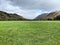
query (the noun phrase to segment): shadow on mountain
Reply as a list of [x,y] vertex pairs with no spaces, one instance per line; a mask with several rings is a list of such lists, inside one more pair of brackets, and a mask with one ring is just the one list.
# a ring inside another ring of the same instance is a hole
[[19,15],[15,14],[8,13],[1,11],[0,12],[0,19],[1,21],[8,20],[9,21],[10,20],[12,21],[17,20],[15,21],[20,20],[25,20],[27,19]]

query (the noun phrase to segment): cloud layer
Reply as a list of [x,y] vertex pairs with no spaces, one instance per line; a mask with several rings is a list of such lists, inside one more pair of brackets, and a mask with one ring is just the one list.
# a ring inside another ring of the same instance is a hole
[[32,10],[37,10],[35,9],[42,10],[51,10],[56,8],[60,8],[59,6],[60,4],[60,0],[11,0],[13,5],[18,6],[23,9]]
[[29,18],[33,18],[42,13],[47,12],[53,11],[56,10],[60,10],[60,0],[0,0],[0,10],[7,11],[8,12],[20,14],[24,17]]

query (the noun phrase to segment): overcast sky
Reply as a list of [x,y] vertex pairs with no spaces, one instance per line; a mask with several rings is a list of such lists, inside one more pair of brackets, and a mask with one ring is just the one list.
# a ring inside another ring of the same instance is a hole
[[21,15],[26,18],[31,18],[29,19],[34,18],[38,15],[42,13],[49,12],[56,10],[60,10],[60,0],[0,0],[0,9],[1,11],[5,11],[11,13],[16,13],[20,15]]

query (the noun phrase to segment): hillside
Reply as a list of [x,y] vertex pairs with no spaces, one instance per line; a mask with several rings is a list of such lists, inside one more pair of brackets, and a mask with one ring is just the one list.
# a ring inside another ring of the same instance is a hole
[[1,21],[6,20],[24,20],[26,19],[21,16],[16,14],[7,13],[2,11],[0,11],[0,12],[0,20],[3,20]]
[[27,19],[17,14],[8,13],[3,11],[0,11],[0,20],[2,21],[6,20],[4,21],[11,20],[11,21],[18,20],[30,20],[28,21],[36,20],[60,20],[60,11],[56,11],[48,13],[44,13],[40,15],[39,15],[34,19]]
[[54,11],[56,12],[52,12],[47,15],[47,19],[56,20],[60,20],[60,11]]
[[35,20],[60,20],[60,11],[53,11],[55,12],[45,13],[40,15],[35,18]]
[[43,13],[45,14],[42,14],[36,17],[35,20],[45,20],[47,15],[49,14],[47,13]]

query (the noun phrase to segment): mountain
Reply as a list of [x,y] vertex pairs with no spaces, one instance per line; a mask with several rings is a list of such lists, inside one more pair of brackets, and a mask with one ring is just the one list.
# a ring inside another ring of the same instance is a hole
[[45,20],[47,15],[48,15],[48,13],[44,13],[40,15],[35,18],[35,20]]
[[19,15],[15,14],[7,13],[3,11],[0,11],[0,20],[3,20],[1,21],[6,20],[26,20],[26,19]]
[[34,19],[27,19],[17,14],[8,13],[3,11],[0,11],[0,19],[1,21],[6,20],[6,21],[9,20],[14,20],[12,21],[17,20],[27,20],[31,21],[36,20],[60,20],[60,11],[56,11],[48,13],[44,13],[38,16]]
[[60,11],[55,11],[53,12],[52,12],[47,15],[47,19],[50,20],[60,20]]
[[40,15],[35,18],[34,20],[60,20],[60,11],[53,11],[55,12],[45,13]]

